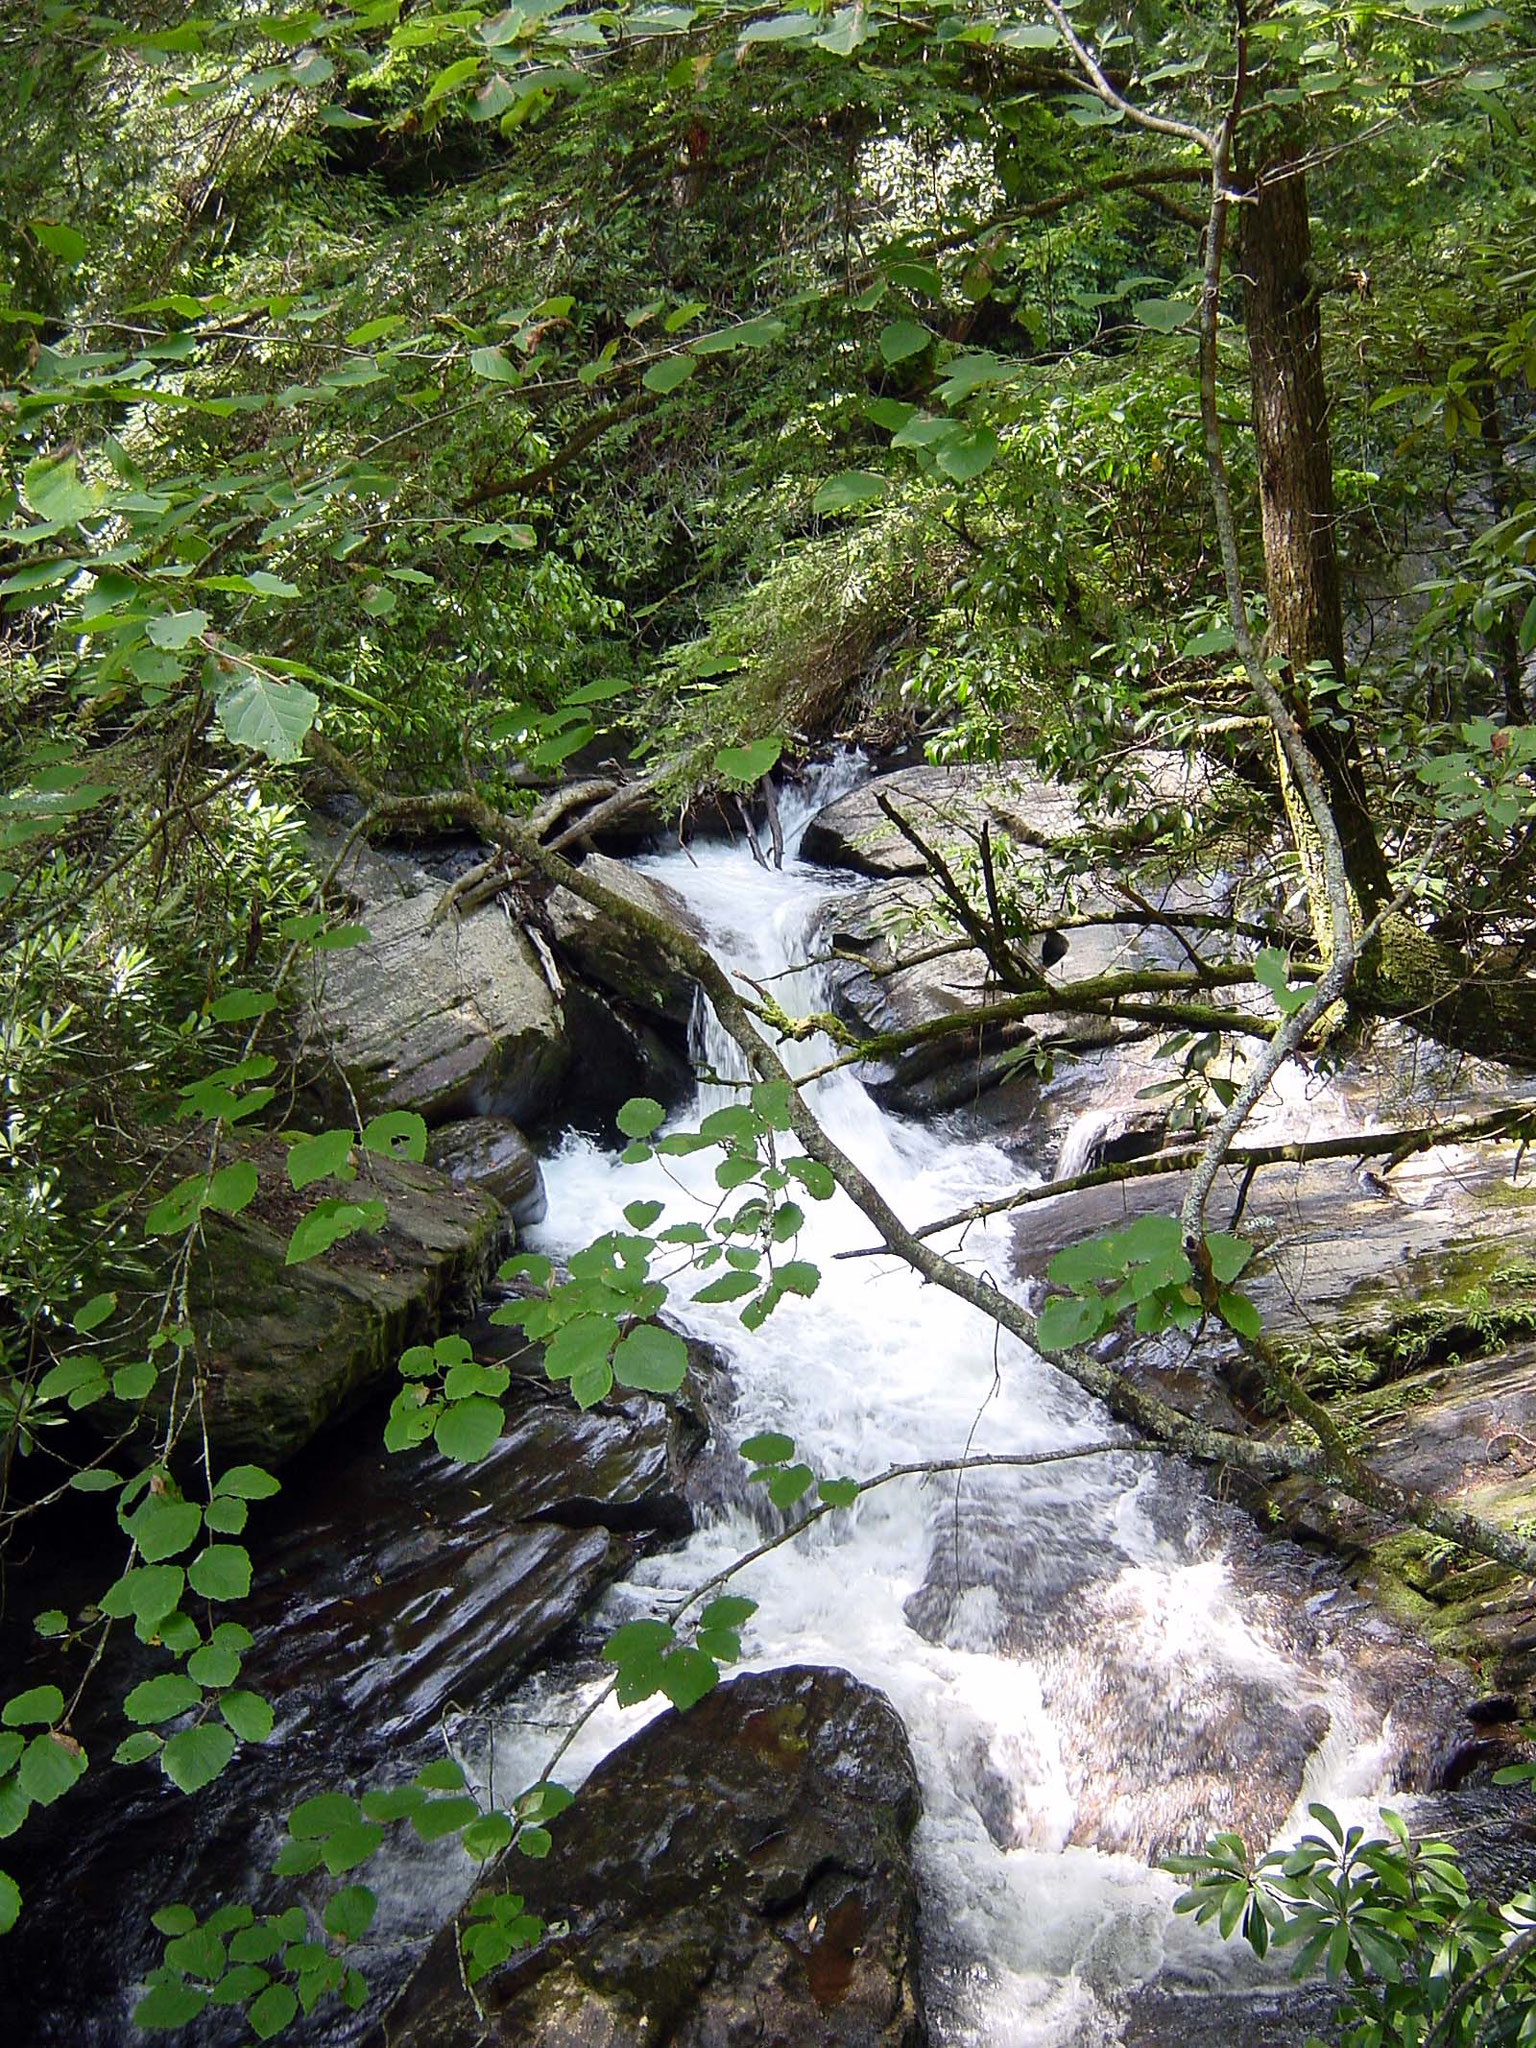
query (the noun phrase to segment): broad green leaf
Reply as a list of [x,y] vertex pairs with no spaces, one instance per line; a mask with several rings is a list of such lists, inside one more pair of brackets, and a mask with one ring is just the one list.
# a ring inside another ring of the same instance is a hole
[[885,479],[868,471],[854,470],[838,473],[823,483],[812,498],[812,510],[818,513],[834,513],[854,509],[871,503],[883,497],[887,488]]
[[[646,1138],[664,1123],[666,1113],[662,1104],[652,1098],[636,1097],[625,1102],[616,1114],[615,1121],[620,1131],[626,1136],[637,1139]],[[548,1272],[539,1284],[547,1284]]]
[[377,1898],[371,1890],[361,1884],[341,1888],[327,1903],[322,1917],[326,1932],[339,1939],[348,1942],[360,1939],[370,1928],[377,1910]]
[[22,1895],[14,1880],[4,1871],[0,1869],[0,1936],[8,1934],[17,1923],[22,1903]]
[[620,1386],[657,1394],[676,1393],[687,1378],[688,1354],[684,1340],[673,1332],[652,1324],[642,1324],[629,1332],[614,1350],[612,1364],[614,1378]]
[[887,324],[879,336],[879,351],[887,365],[894,365],[923,351],[933,338],[927,329],[909,319],[898,319]]
[[258,673],[255,669],[243,665],[236,667],[235,680],[217,693],[216,708],[220,723],[231,744],[253,750],[278,764],[298,760],[319,708],[319,699],[303,685]]
[[40,1805],[52,1804],[71,1788],[85,1772],[88,1763],[85,1753],[71,1737],[57,1730],[50,1730],[34,1737],[28,1744],[17,1769],[17,1784],[26,1798]]
[[653,363],[643,374],[641,381],[646,388],[658,394],[667,394],[679,388],[694,372],[697,366],[697,357],[691,354],[682,354]]
[[438,1419],[434,1432],[434,1439],[440,1452],[454,1462],[472,1464],[484,1458],[500,1436],[504,1421],[503,1409],[495,1400],[479,1395],[450,1403]]
[[9,1698],[0,1712],[0,1720],[7,1729],[34,1726],[50,1727],[62,1718],[65,1705],[64,1695],[58,1687],[52,1684],[32,1688]]
[[252,1567],[249,1554],[242,1546],[226,1544],[208,1545],[187,1567],[187,1581],[192,1590],[206,1598],[222,1601],[242,1599],[249,1593]]
[[1133,314],[1140,324],[1159,333],[1171,333],[1186,325],[1194,316],[1196,308],[1189,302],[1164,298],[1150,298],[1135,302],[1132,307]]
[[300,1141],[289,1148],[287,1160],[288,1175],[293,1188],[298,1191],[321,1179],[335,1176],[353,1178],[350,1165],[353,1138],[350,1131],[338,1128]]
[[715,754],[715,770],[728,781],[754,785],[776,765],[782,750],[782,741],[776,738],[764,738],[743,746],[726,747]]
[[758,1433],[742,1442],[739,1448],[742,1456],[754,1465],[763,1465],[784,1463],[794,1456],[795,1440],[782,1432],[767,1431]]
[[270,1703],[260,1695],[248,1690],[236,1690],[223,1693],[218,1703],[220,1713],[234,1734],[243,1742],[262,1743],[270,1737],[274,1723],[274,1714]]
[[426,1123],[418,1113],[407,1111],[389,1111],[375,1117],[367,1123],[362,1134],[362,1143],[365,1149],[387,1156],[407,1159],[418,1164],[425,1160],[427,1141]]
[[201,1686],[180,1672],[167,1672],[137,1684],[124,1699],[124,1709],[129,1719],[142,1724],[156,1724],[173,1718],[199,1704],[203,1696]]

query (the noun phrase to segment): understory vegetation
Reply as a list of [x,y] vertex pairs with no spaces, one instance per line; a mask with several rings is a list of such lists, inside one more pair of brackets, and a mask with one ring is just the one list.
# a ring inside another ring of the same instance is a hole
[[[797,1242],[810,1204],[848,1194],[888,1251],[1052,1360],[1146,1442],[1243,1478],[1306,1478],[1508,1574],[1536,1574],[1530,1529],[1382,1477],[1327,1403],[1531,1328],[1530,1270],[1356,1352],[1287,1349],[1245,1292],[1257,1236],[1206,1213],[1266,1086],[1289,1060],[1326,1074],[1404,1026],[1500,1078],[1455,1136],[1525,1155],[1536,1050],[1536,166],[1531,9],[1289,0],[1246,6],[618,4],[82,5],[35,0],[0,15],[0,984],[0,1536],[6,1640],[55,1652],[47,1677],[0,1689],[0,1836],[114,1769],[161,1773],[191,1798],[272,1733],[281,1704],[239,1684],[260,1515],[279,1461],[222,1455],[206,1233],[249,1211],[296,1268],[383,1229],[389,1171],[426,1158],[429,1116],[360,1100],[312,1028],[316,975],[370,936],[336,877],[359,845],[466,834],[520,915],[560,887],[704,992],[750,1072],[739,1102],[681,1130],[649,1094],[603,1105],[635,1160],[716,1151],[720,1207],[706,1229],[644,1202],[564,1268],[518,1253],[491,1321],[519,1329],[583,1410],[621,1392],[678,1395],[690,1362],[663,1309],[684,1267],[753,1328],[820,1278]],[[1070,1008],[1150,1043],[1178,1209],[1058,1250],[1037,1312],[912,1229],[824,1132],[782,1052],[822,1027],[832,1060],[870,1062],[964,1030],[1020,1072],[1049,1069],[1040,940],[1109,919],[1174,936],[1176,963],[1083,980]],[[1074,829],[1059,844],[891,818],[931,892],[901,942],[973,949],[987,970],[976,1005],[887,1034],[787,1013],[581,857],[683,824],[776,839],[778,797],[816,758],[855,745],[883,763],[1021,764],[1077,793]],[[1536,2042],[1536,1898],[1479,1903],[1445,1845],[1348,1831],[1319,1809],[1321,1833],[1274,1852],[1226,1834],[1182,1860],[1183,1907],[1337,1982],[1349,2048]],[[310,1799],[286,1816],[274,1875],[326,1885],[272,1910],[145,1899],[165,1948],[135,2007],[139,2027],[172,2031],[228,2005],[264,2040],[329,1999],[367,2009],[368,1862],[392,1828],[459,1840],[489,1878],[459,1928],[467,1987],[542,1937],[496,1858],[559,1854],[557,1766],[487,1806],[448,1756],[403,1783]],[[441,1333],[403,1350],[384,1442],[473,1465],[502,1435],[514,1375]],[[736,1659],[753,1608],[727,1574],[603,1650],[618,1699],[696,1704]],[[1212,1336],[1240,1351],[1273,1429],[1212,1427],[1115,1365],[1114,1334]],[[792,1538],[897,1476],[814,1471],[786,1435],[739,1446]],[[129,1634],[145,1653],[112,1763],[79,1736]],[[50,1555],[110,1557],[88,1601],[59,1605]],[[1387,1172],[1437,1135],[1411,1103],[1375,1149]],[[0,1871],[0,1938],[27,1912],[23,1887]]]

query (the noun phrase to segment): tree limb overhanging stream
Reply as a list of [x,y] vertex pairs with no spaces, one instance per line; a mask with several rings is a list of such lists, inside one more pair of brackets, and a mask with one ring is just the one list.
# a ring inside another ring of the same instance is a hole
[[[989,1280],[973,1275],[906,1226],[868,1176],[829,1138],[805,1103],[792,1074],[762,1032],[750,1005],[704,945],[664,917],[644,909],[543,845],[537,835],[472,789],[447,790],[420,796],[384,795],[323,739],[312,735],[308,751],[367,803],[367,824],[380,827],[457,822],[516,857],[525,870],[552,886],[562,886],[656,947],[696,981],[756,1076],[788,1086],[792,1129],[809,1156],[823,1164],[873,1226],[884,1246],[927,1280],[971,1305],[1032,1348],[1036,1348],[1036,1316]],[[1263,1442],[1194,1421],[1084,1349],[1059,1354],[1041,1353],[1061,1372],[1148,1438],[1202,1464],[1236,1468],[1258,1479],[1297,1476],[1326,1481],[1361,1503],[1528,1575],[1536,1576],[1536,1546],[1521,1536],[1388,1480],[1363,1461],[1320,1443],[1317,1449]],[[1210,1185],[1233,1139],[1223,1122],[1205,1148]],[[1340,987],[1328,976],[1318,987],[1336,1001]]]

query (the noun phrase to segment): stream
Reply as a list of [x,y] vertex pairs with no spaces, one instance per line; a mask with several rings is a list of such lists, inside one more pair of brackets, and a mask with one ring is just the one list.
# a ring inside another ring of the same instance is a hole
[[[1283,1981],[1171,1914],[1176,1885],[1155,1862],[1225,1826],[1265,1839],[1301,1823],[1308,1798],[1368,1818],[1397,1777],[1424,1784],[1466,1693],[1351,1588],[1340,1565],[1262,1535],[1186,1467],[1130,1445],[1081,1462],[896,1481],[752,1565],[735,1583],[759,1604],[744,1632],[745,1665],[838,1664],[888,1694],[908,1728],[925,1799],[916,1842],[929,2012],[937,2048],[1175,2048],[1302,2037],[1261,2031]],[[556,1740],[602,1687],[594,1646],[619,1621],[659,1612],[780,1525],[731,1447],[760,1429],[786,1432],[817,1475],[866,1477],[900,1462],[1063,1450],[1121,1435],[1086,1396],[975,1312],[886,1257],[837,1258],[870,1243],[870,1228],[841,1193],[807,1209],[796,1254],[821,1269],[814,1299],[787,1298],[758,1332],[688,1294],[705,1276],[676,1275],[669,1313],[728,1360],[726,1439],[695,1465],[694,1534],[647,1557],[641,1535],[578,1644],[552,1637],[553,1660],[522,1682],[496,1684],[498,1604],[604,1550],[602,1531],[548,1527],[504,1550],[483,1537],[518,1484],[510,1444],[470,1472],[384,1459],[375,1417],[299,1459],[261,1533],[252,1676],[279,1704],[278,1730],[197,1801],[183,1801],[148,1771],[108,1773],[90,1803],[63,1801],[29,1847],[29,1916],[0,1959],[18,2041],[113,2048],[132,2040],[133,1987],[157,1954],[142,1925],[146,1902],[259,1890],[290,1804],[337,1783],[395,1782],[441,1748],[434,1723],[454,1702],[428,1684],[446,1641],[480,1688],[475,1711],[446,1725],[471,1771],[503,1794],[542,1776]],[[848,755],[783,795],[784,866],[763,867],[745,844],[700,843],[636,863],[683,898],[721,962],[801,1014],[826,1006],[825,974],[808,960],[826,904],[861,879],[797,861],[804,823],[865,771]],[[912,1225],[1028,1180],[1029,1164],[947,1122],[916,1124],[885,1112],[847,1068],[811,1084],[816,1115]],[[662,1200],[668,1222],[705,1220],[717,1199],[711,1153],[631,1165],[579,1134],[545,1160],[548,1217],[524,1242],[560,1257],[622,1222],[626,1204]],[[425,1847],[398,1829],[361,1874],[380,1897],[374,1991],[387,1991],[463,1897],[471,1872],[454,1842]],[[703,1084],[675,1128],[734,1098],[742,1056],[702,1009],[692,1045]],[[607,1701],[593,1711],[557,1772],[571,1786],[658,1710],[655,1700],[624,1713]],[[943,1246],[1005,1284],[1015,1268],[1007,1218]],[[340,2045],[364,2029],[332,2007],[291,2037]],[[786,1049],[801,1074],[827,1059],[825,1042]],[[210,2013],[198,2041],[240,2038]]]
[[[799,1661],[842,1665],[889,1695],[909,1731],[925,1795],[916,1853],[924,1890],[928,1992],[937,2041],[957,2048],[1064,2048],[1121,2039],[1118,1992],[1162,1967],[1194,1984],[1240,1983],[1241,1961],[1170,1915],[1175,1885],[1148,1862],[1226,1825],[1265,1835],[1286,1824],[1298,1776],[1308,1797],[1364,1811],[1402,1753],[1422,1741],[1447,1698],[1424,1667],[1331,1573],[1289,1546],[1262,1543],[1245,1517],[1218,1509],[1195,1475],[1154,1454],[1133,1450],[1061,1466],[896,1482],[754,1565],[735,1582],[760,1605],[744,1636],[749,1668]],[[841,1192],[808,1211],[796,1253],[821,1269],[814,1300],[787,1299],[754,1335],[727,1308],[689,1303],[678,1281],[669,1312],[731,1358],[735,1442],[765,1428],[786,1432],[818,1475],[869,1475],[890,1465],[973,1453],[1039,1453],[1118,1435],[1089,1398],[953,1296],[926,1286],[893,1258],[836,1258],[870,1243],[871,1229]],[[805,963],[828,898],[857,880],[798,862],[793,852],[807,819],[859,778],[851,757],[782,800],[787,854],[782,870],[762,867],[745,844],[705,843],[637,863],[684,899],[727,969],[770,988],[793,1015],[826,1007],[825,975]],[[912,1225],[1030,1179],[999,1146],[886,1114],[847,1068],[811,1084],[817,1118]],[[628,1166],[592,1141],[572,1137],[545,1167],[549,1217],[529,1241],[557,1256],[622,1223],[626,1203],[664,1200],[667,1222],[705,1218],[717,1199],[710,1154]],[[762,1539],[765,1512],[740,1484],[736,1499],[607,1595],[601,1617],[610,1623],[657,1611]],[[498,1783],[536,1778],[561,1704],[541,1685],[528,1726],[512,1711],[496,1742]],[[599,1709],[560,1768],[573,1784],[656,1708]],[[694,1019],[696,1068],[727,1081],[745,1073],[741,1054],[706,1010]],[[1010,1272],[1009,1223],[967,1232],[961,1257],[996,1278]],[[730,1086],[704,1085],[676,1128],[735,1098]],[[798,1074],[822,1064],[833,1050],[825,1040],[784,1048]]]

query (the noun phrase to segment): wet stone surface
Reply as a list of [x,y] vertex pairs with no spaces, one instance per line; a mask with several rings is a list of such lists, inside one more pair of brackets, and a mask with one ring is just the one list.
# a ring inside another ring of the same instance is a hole
[[658,2041],[675,2048],[920,2048],[927,2037],[916,1977],[916,1895],[908,1844],[918,1813],[918,1785],[902,1724],[884,1696],[835,1669],[791,1667],[723,1683],[684,1717],[669,1710],[604,1760],[559,1828],[557,1850],[546,1865],[515,1856],[490,1881],[514,1883],[532,1912],[569,1928],[485,1976],[476,1987],[486,2018],[478,2016],[461,1986],[452,1928],[446,1930],[368,2048],[490,2048],[641,2048]]

